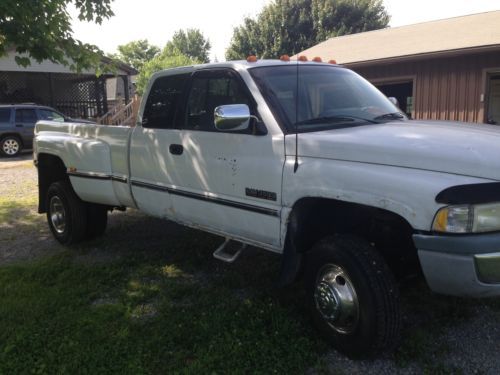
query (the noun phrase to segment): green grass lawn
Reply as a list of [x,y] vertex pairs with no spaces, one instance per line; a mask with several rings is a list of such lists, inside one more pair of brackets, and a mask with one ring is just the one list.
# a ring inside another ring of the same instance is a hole
[[[59,249],[58,254],[0,266],[0,374],[25,373],[229,373],[301,373],[317,364],[327,347],[316,335],[301,307],[302,293],[300,289],[279,290],[274,287],[275,276],[279,269],[279,258],[254,249],[241,257],[237,264],[230,266],[213,259],[210,252],[221,242],[220,238],[134,213],[129,214],[111,214],[111,224],[106,236],[68,250]],[[29,198],[4,202],[0,206],[1,244],[17,240],[20,227],[23,237],[45,230],[44,218],[33,213],[35,200]]]
[[177,268],[139,258],[105,264],[75,264],[72,254],[65,254],[33,263],[0,268],[0,373],[45,373],[49,372],[86,373],[104,372],[125,373],[216,372],[253,373],[300,373],[317,362],[323,348],[296,311],[264,293],[247,297],[236,294],[232,283],[223,276],[215,283],[196,279]]

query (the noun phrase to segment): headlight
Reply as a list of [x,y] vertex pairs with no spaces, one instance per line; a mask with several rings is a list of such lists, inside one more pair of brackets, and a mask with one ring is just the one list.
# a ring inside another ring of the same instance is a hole
[[439,210],[436,215],[431,229],[438,232],[459,233],[474,233],[500,231],[500,203],[494,203],[492,204],[470,205],[451,206],[445,207]]

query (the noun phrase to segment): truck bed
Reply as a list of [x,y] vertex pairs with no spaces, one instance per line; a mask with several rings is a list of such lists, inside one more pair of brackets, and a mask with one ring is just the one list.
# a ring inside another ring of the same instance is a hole
[[125,126],[114,126],[80,123],[64,123],[49,121],[39,121],[35,129],[36,144],[35,155],[40,155],[45,153],[59,156],[64,163],[75,191],[82,200],[114,206],[135,206],[128,186],[129,176],[128,149],[127,145],[133,128]]

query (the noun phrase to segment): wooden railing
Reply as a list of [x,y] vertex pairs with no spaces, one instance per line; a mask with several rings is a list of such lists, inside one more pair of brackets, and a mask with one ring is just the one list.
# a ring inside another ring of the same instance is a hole
[[97,119],[97,124],[117,126],[118,125],[135,126],[137,115],[139,109],[140,99],[139,97],[134,97],[127,105],[121,100],[109,111],[101,117]]

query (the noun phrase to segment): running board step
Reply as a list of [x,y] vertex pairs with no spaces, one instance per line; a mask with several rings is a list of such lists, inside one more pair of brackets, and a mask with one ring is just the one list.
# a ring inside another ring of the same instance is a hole
[[223,244],[217,248],[213,254],[214,258],[229,263],[233,263],[247,246],[247,245],[227,238]]

